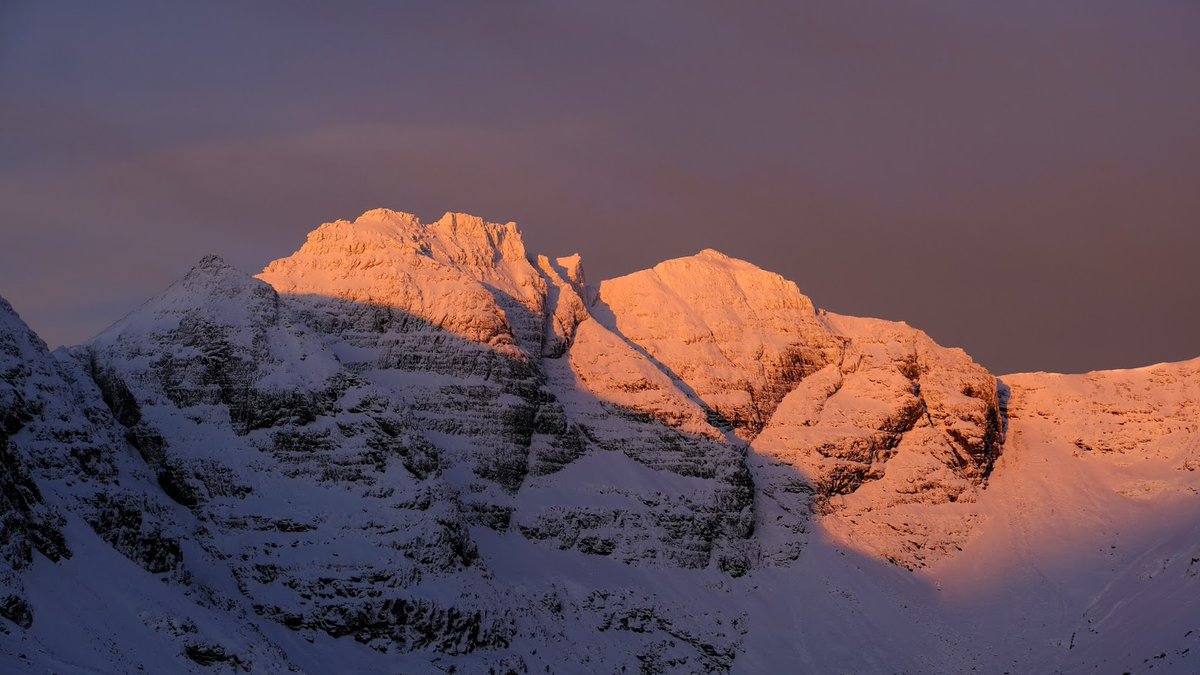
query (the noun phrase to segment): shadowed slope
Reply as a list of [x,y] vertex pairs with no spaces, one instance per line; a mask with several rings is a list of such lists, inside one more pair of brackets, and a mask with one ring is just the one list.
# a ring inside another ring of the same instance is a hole
[[[779,276],[711,251],[589,288],[578,257],[529,260],[516,228],[454,213],[426,226],[407,214],[378,210],[319,228],[302,248],[253,279],[213,257],[87,345],[52,358],[16,319],[1,327],[24,345],[5,357],[0,402],[24,412],[3,456],[3,522],[13,537],[0,580],[31,609],[32,621],[1,622],[0,664],[56,670],[65,661],[114,670],[280,669],[374,671],[443,669],[686,672],[770,671],[959,672],[972,668],[1067,669],[1132,658],[1182,623],[1196,588],[1187,559],[1194,553],[1196,371],[1187,364],[1081,378],[1014,375],[1006,451],[996,380],[959,350],[946,349],[904,324],[827,314]],[[57,531],[75,557],[52,562],[34,539]],[[1164,664],[1190,664],[1186,637],[1162,641]],[[1124,530],[1115,556],[1089,549],[1108,527]],[[996,639],[1024,611],[1031,627],[1017,646]],[[1151,601],[1136,599],[1142,586],[1170,608],[1136,631]]]

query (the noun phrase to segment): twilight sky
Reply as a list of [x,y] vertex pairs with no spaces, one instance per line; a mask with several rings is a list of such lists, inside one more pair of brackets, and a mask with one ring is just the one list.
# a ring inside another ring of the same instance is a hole
[[999,372],[1125,367],[1200,356],[1200,2],[841,2],[835,3],[643,2],[117,3],[0,1],[0,291],[52,345],[81,342],[184,274],[200,256],[214,251],[250,273],[296,249],[315,225],[382,205],[433,219],[448,209],[521,224],[531,251],[561,256],[578,250],[593,281],[711,247],[783,274],[831,311],[905,320]]

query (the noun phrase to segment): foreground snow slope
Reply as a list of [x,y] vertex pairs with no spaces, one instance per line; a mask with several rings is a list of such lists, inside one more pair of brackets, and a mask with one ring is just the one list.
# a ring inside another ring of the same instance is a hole
[[[1002,377],[1010,389],[1006,451],[976,509],[981,519],[976,536],[960,554],[933,566],[926,577],[939,586],[949,610],[965,624],[972,624],[994,658],[1046,670],[1129,672],[1196,672],[1200,662],[1200,496],[1200,361],[1193,361],[1082,375],[1024,374]],[[1009,625],[1012,637],[1003,637],[991,630],[996,624]]]
[[711,250],[590,286],[579,258],[530,257],[516,228],[454,213],[426,225],[411,215],[381,209],[318,227],[299,250],[252,278],[209,256],[172,287],[82,347],[52,355],[6,305],[0,305],[0,531],[0,669],[33,672],[223,671],[402,672],[457,669],[463,672],[924,672],[1197,669],[1198,548],[1199,362],[1079,376],[1017,375],[997,380],[960,350],[944,348],[905,324],[827,314],[781,277]]

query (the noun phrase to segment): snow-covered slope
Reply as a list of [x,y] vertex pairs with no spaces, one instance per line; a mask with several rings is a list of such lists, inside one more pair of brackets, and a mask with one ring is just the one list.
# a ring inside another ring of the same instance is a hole
[[[1006,448],[987,490],[972,508],[981,522],[962,552],[927,571],[964,625],[976,624],[982,645],[996,658],[1044,672],[1198,672],[1200,666],[1200,519],[1200,364],[1200,360],[1083,375],[1021,374],[1001,378],[1010,389]],[[1010,625],[1010,636],[1001,641],[979,618]]]
[[96,383],[106,380],[87,359],[74,358],[65,352],[48,353],[45,344],[28,330],[6,302],[0,301],[0,394],[6,422],[0,442],[0,490],[3,494],[4,549],[0,567],[5,621],[0,621],[0,672],[127,672],[137,670],[184,670],[200,662],[284,670],[288,659],[248,618],[250,614],[225,571],[196,536],[201,527],[193,513],[172,501],[174,476],[128,443],[117,415],[129,421],[136,414],[125,399],[107,399]]
[[[960,350],[944,348],[905,324],[827,314],[784,278],[711,250],[590,286],[579,257],[530,257],[516,227],[451,213],[428,225],[409,214],[380,209],[315,229],[300,249],[252,278],[214,257],[85,345],[51,355],[7,305],[0,305],[0,670],[52,672],[225,670],[539,672],[940,672],[1145,667],[1186,670],[1197,664],[1189,608],[1197,597],[1199,362],[1085,376],[1020,375],[997,380]],[[1029,620],[1016,642],[1002,640],[1018,617]]]

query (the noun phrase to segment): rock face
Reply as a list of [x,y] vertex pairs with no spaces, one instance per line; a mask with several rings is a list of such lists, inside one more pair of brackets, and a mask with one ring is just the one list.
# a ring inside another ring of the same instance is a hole
[[[410,215],[377,209],[355,220],[322,225],[295,255],[271,264],[259,277],[273,285],[313,331],[337,338],[339,359],[347,371],[374,384],[388,400],[399,401],[440,454],[445,468],[471,471],[453,478],[471,523],[502,531],[514,524],[523,536],[553,543],[557,548],[583,550],[631,561],[663,562],[702,568],[713,562],[731,569],[746,567],[748,554],[723,542],[749,537],[751,496],[743,449],[713,442],[721,436],[705,424],[678,429],[679,423],[652,410],[625,409],[576,386],[590,375],[573,356],[588,353],[592,330],[577,341],[578,326],[588,320],[583,274],[578,257],[530,262],[514,224],[494,225],[471,216],[450,214],[426,226]],[[619,452],[655,470],[699,480],[642,494],[620,485],[603,497],[581,494],[564,505],[538,495],[558,483],[548,477],[589,452]],[[616,527],[616,521],[636,521],[638,527]]]
[[[271,263],[255,279],[209,256],[172,287],[83,346],[51,355],[6,305],[0,305],[0,609],[5,665],[34,670],[65,659],[114,670],[463,670],[471,672],[585,671],[696,672],[772,669],[802,661],[815,669],[871,670],[886,660],[901,671],[946,668],[921,601],[868,574],[874,561],[843,557],[853,549],[913,570],[953,557],[985,518],[976,507],[1003,448],[1005,422],[997,380],[960,350],[944,348],[906,324],[839,316],[816,309],[792,282],[712,250],[590,286],[579,257],[530,257],[515,226],[452,213],[428,225],[408,214],[381,209],[315,229],[297,253]],[[812,620],[834,629],[879,621],[901,626],[904,644],[843,651],[797,637]],[[59,618],[88,636],[69,652],[39,612],[63,615],[55,583],[85,596],[77,615],[111,605],[139,608],[119,626]],[[1152,436],[1098,424],[1078,447],[1135,452]],[[1187,433],[1189,411],[1179,408],[1178,433]]]
[[928,336],[903,324],[820,313],[791,281],[708,249],[693,257],[667,261],[654,268],[600,284],[596,320],[620,337],[704,408],[709,418],[752,444],[757,482],[776,517],[762,520],[763,528],[785,530],[767,537],[766,559],[788,561],[802,548],[799,538],[813,508],[849,519],[873,511],[868,526],[892,560],[910,568],[947,552],[957,538],[923,523],[905,524],[896,507],[911,503],[971,500],[984,483],[1001,448],[1001,428],[995,379],[962,351],[939,347]]
[[[308,296],[317,307],[330,305],[330,301],[350,302],[365,311],[375,308],[401,323],[385,334],[394,339],[408,335],[408,346],[424,347],[430,334],[449,333],[468,343],[512,359],[541,352],[547,284],[527,258],[524,245],[514,223],[499,226],[465,214],[447,214],[435,222],[424,226],[415,216],[378,208],[353,220],[322,224],[293,256],[273,262],[258,276],[285,296]],[[441,364],[435,361],[426,366],[431,369],[448,366],[457,373],[463,364]],[[395,352],[405,351],[403,341],[385,345]],[[362,323],[360,327],[367,330],[382,328],[378,324]]]
[[10,439],[19,433],[42,412],[47,402],[38,398],[38,385],[53,386],[53,372],[45,372],[39,358],[45,351],[45,346],[21,324],[9,304],[0,300],[0,378],[0,512],[0,616],[22,628],[29,628],[32,623],[32,609],[24,591],[21,574],[32,565],[35,549],[51,561],[71,556],[62,533],[63,518],[46,504],[24,456]]
[[[1032,373],[1007,376],[1002,379],[1011,391],[1010,416],[1021,419],[1023,426],[1039,426],[1038,432],[1062,444],[1072,446],[1079,457],[1110,457],[1132,462],[1160,459],[1176,462],[1180,471],[1200,470],[1200,445],[1194,444],[1200,429],[1200,358],[1175,364],[1159,364],[1131,370],[1103,371],[1079,375]],[[1088,424],[1077,424],[1080,419],[1088,419]]]
[[647,270],[600,284],[596,314],[601,322],[629,341],[709,408],[722,421],[748,438],[760,432],[770,419],[782,398],[803,378],[840,359],[843,343],[822,325],[810,300],[799,292],[794,283],[742,261],[732,259],[708,249],[695,256],[667,261]]
[[[0,395],[6,422],[0,440],[0,519],[6,532],[0,578],[5,586],[1,615],[12,623],[0,624],[0,632],[19,639],[18,658],[9,669],[40,671],[51,667],[37,662],[39,632],[67,641],[83,640],[108,660],[105,668],[126,668],[138,664],[141,637],[133,633],[111,634],[63,621],[64,604],[81,602],[72,593],[93,593],[65,580],[112,559],[122,578],[107,583],[175,584],[194,596],[190,633],[220,625],[232,659],[246,667],[288,663],[285,655],[254,627],[241,625],[246,619],[229,588],[207,575],[216,560],[199,534],[204,530],[192,513],[175,503],[188,493],[177,467],[161,460],[165,442],[147,438],[136,398],[83,353],[51,352],[23,323],[6,302],[0,301]],[[152,604],[141,606],[139,626],[167,650],[203,650],[212,647],[202,636],[166,631]],[[57,563],[50,579],[38,563]],[[57,602],[47,602],[47,594],[64,594]],[[107,618],[98,614],[91,621],[103,626]],[[70,654],[59,652],[53,659],[71,660]],[[203,615],[220,607],[221,618]],[[12,625],[25,629],[13,636]]]
[[[398,401],[344,366],[334,352],[272,288],[210,257],[205,259],[175,286],[102,334],[81,350],[104,376],[99,379],[111,399],[127,399],[131,414],[117,416],[148,465],[155,468],[166,493],[205,524],[215,556],[228,562],[240,593],[250,601],[254,612],[294,628],[411,646],[419,638],[378,625],[390,611],[413,612],[413,631],[431,630],[421,622],[441,622],[454,605],[396,598],[394,589],[413,589],[432,576],[452,575],[471,566],[476,554],[467,531],[467,511],[442,480],[440,451],[416,432],[410,412]],[[469,610],[460,610],[465,620],[454,629],[486,633]],[[477,638],[447,634],[439,637],[448,643]]]
[[995,378],[959,350],[940,347],[923,333],[902,324],[828,314],[823,317],[829,328],[845,340],[846,349],[840,360],[811,375],[786,396],[768,427],[754,440],[755,451],[788,464],[807,475],[835,529],[849,529],[851,537],[868,543],[869,550],[911,570],[957,549],[969,528],[970,520],[915,517],[911,505],[975,501],[1001,452],[1002,424]]

